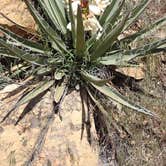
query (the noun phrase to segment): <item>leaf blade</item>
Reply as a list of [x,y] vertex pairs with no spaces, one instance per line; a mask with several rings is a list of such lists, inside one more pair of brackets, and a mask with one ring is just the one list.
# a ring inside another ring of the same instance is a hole
[[101,41],[99,41],[96,43],[95,44],[96,47],[92,49],[94,49],[94,50],[91,54],[92,59],[96,59],[96,58],[100,57],[105,54],[105,52],[109,49],[107,48],[111,48],[111,47],[121,32],[121,31],[125,25],[125,23],[129,15],[129,13],[127,13],[122,20],[108,35]]
[[18,107],[26,103],[34,98],[40,94],[47,90],[52,86],[54,85],[55,81],[53,80],[49,81],[46,81],[33,90],[31,91],[20,100],[16,105],[16,107]]
[[0,45],[2,46],[7,50],[12,53],[12,56],[14,56],[18,58],[20,58],[30,63],[38,65],[45,65],[45,58],[41,57],[36,57],[31,54],[11,45],[0,39]]
[[72,3],[71,0],[69,0],[69,13],[71,25],[72,35],[73,45],[74,49],[75,47],[76,42],[75,44],[76,40],[75,42],[76,37],[76,33],[75,35],[76,31],[75,24],[75,20],[72,7]]
[[145,56],[149,54],[154,52],[156,50],[156,51],[158,50],[159,52],[165,50],[163,49],[157,49],[159,47],[165,44],[166,43],[166,39],[161,39],[163,40],[159,40],[152,43],[146,44],[145,46],[138,48],[130,50],[124,51],[119,52],[111,55],[112,56],[106,56],[99,59],[100,63],[104,65],[122,65],[127,62],[128,62],[133,59],[139,57]]
[[45,53],[46,51],[43,46],[37,43],[26,39],[21,37],[22,36],[17,35],[9,30],[6,30],[8,29],[2,27],[1,25],[0,27],[0,31],[1,31],[10,38],[18,43],[20,43],[20,46],[24,46],[23,47],[31,49],[33,51],[35,51],[41,53]]
[[30,1],[26,0],[25,1],[25,2],[31,13],[33,17],[42,30],[47,34],[49,38],[51,43],[52,43],[52,47],[61,53],[62,53],[62,50],[67,53],[68,53],[68,52],[64,43],[58,34],[54,30],[41,16],[34,7]]
[[126,23],[126,24],[123,30],[125,30],[139,17],[143,12],[146,8],[148,4],[149,4],[151,0],[142,0],[132,11],[131,15]]
[[65,91],[67,84],[66,80],[63,81],[57,85],[55,89],[54,100],[56,103],[59,103]]
[[82,76],[86,81],[94,83],[98,85],[102,85],[106,84],[109,80],[110,79],[101,79],[88,73],[85,71],[81,71],[81,74]]
[[108,97],[109,97],[113,100],[132,109],[134,110],[148,115],[155,116],[155,114],[145,108],[142,107],[138,105],[132,103],[128,101],[129,100],[122,95],[116,90],[112,87],[109,87],[105,85],[106,86],[99,86],[92,83],[91,84],[92,86],[102,93]]
[[138,38],[141,39],[143,37],[144,37],[154,30],[155,30],[155,31],[166,23],[166,16],[163,17],[159,19],[160,20],[154,21],[156,22],[152,24],[146,28],[143,29],[138,32],[135,33],[124,38],[119,41],[121,42],[127,42],[128,44],[134,41]]
[[86,47],[85,44],[85,37],[84,30],[83,21],[81,8],[78,4],[77,13],[77,28],[76,32],[77,30],[76,35],[76,53],[78,57],[83,57],[85,52]]

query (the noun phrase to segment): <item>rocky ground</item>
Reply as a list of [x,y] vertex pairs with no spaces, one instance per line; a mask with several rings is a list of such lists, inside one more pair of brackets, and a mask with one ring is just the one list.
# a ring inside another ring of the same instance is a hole
[[[62,121],[58,115],[52,116],[55,118],[50,118],[52,111],[52,104],[50,100],[51,94],[47,93],[31,112],[27,113],[25,117],[15,126],[15,123],[25,107],[25,105],[14,111],[6,121],[0,125],[0,151],[1,155],[0,160],[0,166],[20,166],[30,162],[35,166],[76,166],[101,165],[108,166],[107,161],[103,164],[106,155],[112,154],[114,148],[115,159],[119,164],[117,165],[130,166],[138,166],[142,165],[149,166],[154,166],[159,165],[164,166],[166,162],[166,129],[165,124],[166,118],[165,114],[166,106],[166,71],[166,62],[165,55],[161,54],[158,58],[150,58],[142,60],[143,66],[138,69],[125,69],[122,71],[137,79],[144,79],[138,84],[142,87],[143,91],[122,90],[122,92],[128,96],[134,101],[140,103],[153,111],[159,115],[160,119],[155,120],[139,114],[134,113],[130,110],[124,108],[124,112],[117,112],[112,109],[111,116],[113,117],[114,123],[112,123],[112,140],[111,147],[108,147],[104,144],[100,151],[103,162],[100,161],[97,154],[99,151],[98,145],[94,143],[90,147],[87,139],[87,135],[85,131],[82,141],[80,140],[81,128],[81,104],[79,94],[75,91],[68,95],[62,105],[61,116],[62,114]],[[0,0],[0,24],[6,25],[14,31],[17,31],[15,25],[4,17],[4,15],[21,25],[26,27],[29,32],[34,32],[35,24],[32,18],[26,8],[25,4],[20,0]],[[6,113],[14,104],[20,94],[11,96],[11,97],[4,100],[3,99],[13,87],[8,87],[7,91],[0,91],[0,119],[2,119]],[[152,2],[146,14],[146,18],[150,17],[151,18],[162,16],[165,12],[165,1],[163,0],[160,3],[155,1]],[[95,143],[98,138],[93,125],[92,124],[91,131]],[[166,35],[165,31],[161,30],[155,35],[159,37],[163,37]],[[43,137],[43,133],[47,131],[48,130],[46,137]],[[48,121],[50,123],[49,128],[45,126]],[[149,65],[144,65],[145,63]]]
[[[79,98],[79,94],[77,92],[73,92],[67,96],[62,104],[61,115],[62,119],[57,115],[52,116],[52,111],[51,94],[47,93],[38,104],[34,107],[33,111],[29,112],[16,126],[14,125],[19,117],[26,106],[21,107],[12,113],[9,118],[7,118],[0,128],[0,153],[1,151],[0,165],[6,166],[10,165],[11,166],[17,165],[18,166],[25,165],[28,163],[38,166],[49,165],[49,163],[55,166],[64,166],[90,165],[94,166],[98,165],[98,159],[97,155],[98,149],[98,145],[92,144],[90,147],[87,140],[87,136],[86,131],[81,141],[80,136],[81,138],[81,128],[82,124],[81,115],[81,102]],[[3,117],[7,110],[9,110],[16,100],[18,96],[14,96],[2,101],[0,107],[0,117]],[[97,139],[93,125],[91,129],[94,139]],[[1,99],[5,97],[4,91],[0,91]],[[48,131],[46,137],[43,137],[43,134]],[[11,84],[8,88],[12,88]],[[49,124],[46,126],[47,122]]]

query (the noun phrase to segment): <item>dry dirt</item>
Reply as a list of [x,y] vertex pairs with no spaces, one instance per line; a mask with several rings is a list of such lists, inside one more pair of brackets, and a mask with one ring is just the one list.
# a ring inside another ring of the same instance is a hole
[[[95,144],[97,137],[95,133],[94,126],[91,127],[92,138],[94,138],[94,143],[90,146],[87,140],[87,135],[85,130],[82,140],[80,138],[81,134],[81,130],[82,120],[81,103],[78,92],[73,92],[66,97],[62,105],[61,113],[62,121],[59,116],[55,114],[53,122],[49,125],[49,129],[47,134],[44,140],[44,144],[42,149],[33,162],[33,166],[40,166],[47,165],[47,163],[51,163],[54,166],[87,166],[89,165],[94,166],[98,165],[99,160],[97,155],[98,151],[97,149],[98,145]],[[12,113],[8,119],[1,125],[0,130],[0,153],[1,151],[0,165],[6,166],[10,165],[12,166],[16,165],[17,166],[26,165],[27,160],[30,158],[30,155],[33,151],[36,144],[36,141],[40,133],[48,118],[52,110],[51,95],[49,91],[35,107],[32,112],[28,113],[20,122],[16,127],[14,124],[23,110],[25,106],[21,107]],[[15,96],[3,101],[0,105],[0,117],[2,118],[7,110],[9,110],[13,104],[16,96]],[[1,100],[5,96],[2,90],[0,93]]]
[[[0,0],[0,13],[1,13],[16,23],[25,27],[29,29],[35,30],[34,29],[35,27],[35,23],[32,17],[29,13],[25,4],[20,0]],[[1,15],[0,16],[0,24],[11,26],[15,25],[13,23],[9,21]]]

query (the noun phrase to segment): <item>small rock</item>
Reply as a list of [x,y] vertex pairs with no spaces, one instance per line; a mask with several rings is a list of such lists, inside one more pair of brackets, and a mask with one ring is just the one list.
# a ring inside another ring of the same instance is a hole
[[145,73],[143,68],[143,64],[142,64],[138,67],[125,67],[116,69],[116,71],[120,72],[121,73],[134,78],[138,80],[143,79],[145,77]]

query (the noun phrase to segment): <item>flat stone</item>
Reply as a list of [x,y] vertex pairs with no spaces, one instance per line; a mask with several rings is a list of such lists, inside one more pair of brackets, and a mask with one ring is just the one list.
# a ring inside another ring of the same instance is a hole
[[[0,13],[1,13],[16,23],[25,27],[30,30],[34,31],[35,27],[35,23],[27,8],[27,6],[25,4],[22,0],[0,0]],[[0,16],[0,24],[11,26],[14,26],[14,24],[6,19],[6,18],[1,15]]]

